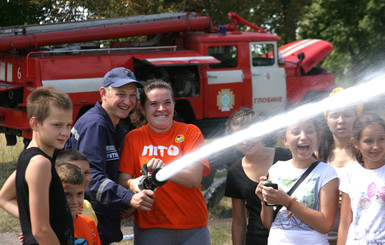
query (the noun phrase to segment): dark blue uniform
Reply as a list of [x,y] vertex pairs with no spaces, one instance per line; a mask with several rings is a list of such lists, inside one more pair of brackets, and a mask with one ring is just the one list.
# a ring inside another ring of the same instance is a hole
[[118,175],[119,153],[126,131],[118,125],[114,128],[110,117],[98,101],[95,106],[78,119],[71,132],[71,136],[68,142],[68,146],[85,154],[90,162],[91,172],[91,181],[86,191],[86,198],[90,201],[95,212],[98,218],[98,231],[103,244],[120,241],[123,237],[120,228],[120,211],[129,208],[129,203],[134,193],[125,188],[117,183]]

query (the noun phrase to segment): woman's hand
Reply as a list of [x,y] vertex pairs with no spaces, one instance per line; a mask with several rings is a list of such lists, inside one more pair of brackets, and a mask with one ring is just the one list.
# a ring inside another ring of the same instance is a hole
[[291,201],[291,197],[285,192],[280,188],[276,189],[269,187],[263,186],[262,194],[263,198],[263,201],[277,205],[287,206],[290,202]]
[[260,179],[259,183],[255,191],[255,193],[262,202],[263,200],[262,192],[263,190],[264,184],[267,179],[267,177],[265,176],[261,176]]
[[286,206],[290,203],[291,199],[291,197],[285,192],[280,188],[276,189],[272,188],[274,187],[269,187],[265,186],[265,181],[267,181],[267,177],[263,176],[259,178],[261,179],[260,180],[255,192],[258,197],[261,201],[278,205]]
[[128,189],[135,193],[137,193],[141,191],[139,187],[139,185],[140,181],[145,177],[141,176],[137,178],[133,178],[128,181]]
[[162,160],[154,158],[150,160],[147,164],[147,171],[149,172],[153,172],[155,169],[162,168],[166,165],[165,164]]

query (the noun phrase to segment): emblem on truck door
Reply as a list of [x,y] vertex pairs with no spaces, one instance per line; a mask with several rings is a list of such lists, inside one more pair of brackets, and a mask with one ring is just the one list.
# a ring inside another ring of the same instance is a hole
[[233,107],[235,103],[235,97],[233,93],[230,89],[222,89],[218,92],[217,99],[217,105],[220,111],[230,111]]

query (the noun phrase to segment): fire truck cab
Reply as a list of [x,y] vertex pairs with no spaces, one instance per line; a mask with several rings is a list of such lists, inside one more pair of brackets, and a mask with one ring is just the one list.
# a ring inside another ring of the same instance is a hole
[[[16,135],[31,139],[31,133],[26,114],[26,98],[33,89],[40,86],[53,86],[69,94],[74,106],[74,121],[100,100],[99,91],[104,74],[115,67],[125,67],[131,69],[139,80],[162,79],[172,84],[176,99],[176,110],[178,118],[184,122],[197,124],[206,135],[215,127],[222,125],[225,119],[241,107],[249,107],[263,115],[272,115],[309,98],[327,93],[334,88],[334,76],[316,65],[332,51],[333,47],[329,42],[321,40],[302,40],[278,48],[279,37],[265,32],[232,13],[229,17],[233,24],[217,27],[211,26],[211,21],[208,17],[189,13],[172,13],[155,15],[59,24],[0,28],[0,133],[6,133],[8,144],[15,144]],[[136,41],[110,42],[106,48],[101,40],[120,38],[145,35],[145,40]],[[235,25],[240,22],[246,23],[256,31],[239,31]],[[96,46],[78,46],[78,42],[96,41]]]

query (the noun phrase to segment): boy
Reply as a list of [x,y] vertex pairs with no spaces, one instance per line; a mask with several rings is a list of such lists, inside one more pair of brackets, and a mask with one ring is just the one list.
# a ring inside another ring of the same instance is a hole
[[59,163],[56,167],[57,172],[62,182],[63,187],[66,198],[70,208],[73,221],[74,228],[75,244],[79,244],[81,241],[85,239],[88,243],[80,243],[81,244],[100,245],[100,240],[95,223],[92,218],[85,215],[78,214],[80,209],[81,211],[83,205],[84,197],[85,176],[80,168],[73,164],[69,163]]
[[[15,180],[16,170],[8,178],[0,191],[0,207],[13,216],[19,220],[18,205],[17,207],[16,192]],[[67,162],[75,165],[79,167],[82,171],[86,178],[85,183],[85,190],[89,183],[91,178],[90,173],[90,166],[88,161],[85,155],[78,151],[71,149],[61,150],[58,155],[55,162],[56,165]],[[83,209],[79,212],[90,217],[94,219],[96,226],[97,224],[97,218],[91,205],[89,201],[84,200],[83,205]]]
[[41,87],[36,89],[28,96],[27,105],[27,113],[30,126],[33,132],[31,142],[27,147],[20,155],[17,166],[16,177],[17,202],[21,226],[24,238],[23,244],[73,244],[73,224],[71,216],[60,179],[56,172],[52,157],[55,149],[62,149],[69,136],[72,123],[72,104],[68,95],[52,87]]
[[[86,156],[82,153],[76,150],[71,149],[68,149],[61,151],[58,155],[55,162],[56,166],[61,164],[64,163],[68,163],[73,164],[80,168],[82,172],[85,176],[85,184],[84,189],[86,189],[89,183],[91,178],[90,173],[90,165],[88,161]],[[80,213],[88,216],[92,218],[97,226],[97,224],[98,224],[96,215],[90,203],[90,202],[83,198],[84,199],[82,209],[78,211]]]

